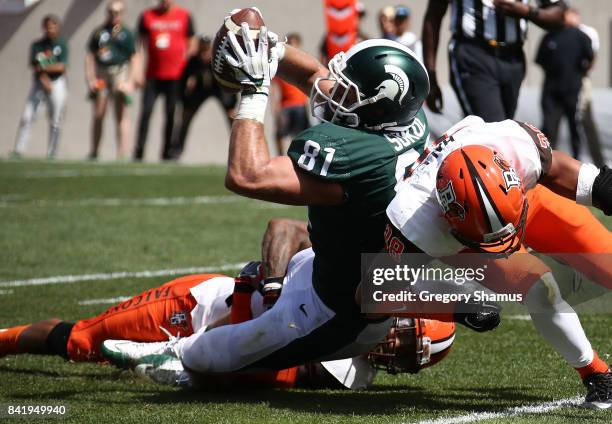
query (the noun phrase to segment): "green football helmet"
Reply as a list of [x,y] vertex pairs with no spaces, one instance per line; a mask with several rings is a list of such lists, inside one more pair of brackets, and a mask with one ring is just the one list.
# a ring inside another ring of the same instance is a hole
[[[410,125],[429,93],[429,80],[427,72],[423,65],[411,50],[399,43],[383,39],[372,39],[356,44],[345,53],[341,52],[334,56],[329,63],[329,75],[325,78],[320,78],[315,81],[311,95],[311,110],[314,117],[340,125],[375,131],[392,131],[401,130]],[[334,84],[328,96],[321,86],[325,80]]]

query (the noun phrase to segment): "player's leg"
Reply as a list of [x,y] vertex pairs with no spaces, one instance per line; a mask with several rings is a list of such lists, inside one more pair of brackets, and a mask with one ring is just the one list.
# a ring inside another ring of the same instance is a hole
[[37,80],[34,81],[26,102],[20,121],[16,138],[14,153],[17,155],[22,155],[26,148],[29,136],[31,125],[35,118],[41,101],[44,95],[44,92],[41,84]]
[[128,152],[129,134],[131,125],[130,117],[128,111],[128,106],[125,99],[125,95],[122,93],[116,93],[114,97],[114,109],[116,125],[117,151],[117,157],[120,161],[127,157]]
[[451,84],[458,98],[465,115],[476,115],[481,117],[487,122],[497,122],[505,119],[505,109],[502,99],[501,87],[497,68],[496,59],[481,48],[467,43],[455,43],[451,41],[449,45],[450,69]]
[[159,287],[148,290],[143,293],[109,309],[96,317],[78,322],[71,331],[69,339],[67,343],[69,360],[78,361],[98,361],[102,360],[100,349],[102,342],[109,339],[118,340],[132,340],[138,342],[155,342],[166,341],[169,335],[160,328],[161,326],[173,336],[192,334],[193,330],[191,312],[197,304],[190,291],[194,286],[219,275],[212,274],[196,274],[175,279]]
[[596,282],[612,290],[612,234],[587,208],[554,193],[541,185],[538,185],[527,193],[529,205],[525,243],[538,252],[548,254],[560,261],[570,266],[591,280]]
[[133,155],[133,159],[137,161],[142,161],[144,154],[144,150],[147,139],[150,119],[152,114],[155,101],[159,93],[159,86],[158,88],[159,81],[154,79],[148,79],[145,85],[143,95],[136,143]]
[[[609,258],[612,247],[612,237],[607,229],[585,208],[554,193],[543,187],[538,186],[528,193],[530,208],[526,228],[525,242],[539,252],[548,253],[602,284],[609,284],[612,276],[612,264]],[[571,366],[575,368],[588,388],[591,379],[599,379],[601,374],[608,374],[608,366],[592,348],[576,314],[569,304],[563,300],[556,284],[552,279],[552,274],[548,274],[535,284],[528,293],[525,303],[529,308],[534,325],[540,333]],[[610,405],[608,398],[608,403],[599,403],[605,407]]]
[[524,79],[526,66],[523,53],[520,57],[506,60],[500,60],[500,72],[503,73],[502,95],[502,99],[504,106],[506,119],[511,119],[514,117],[517,107],[520,89]]
[[563,106],[565,115],[567,119],[570,134],[572,153],[574,158],[579,158],[581,146],[584,141],[584,130],[581,116],[578,112],[578,93],[567,93],[564,97],[564,102]]
[[179,159],[183,152],[191,123],[195,115],[207,97],[202,92],[194,92],[183,97],[182,101],[180,125],[176,134],[175,141],[173,142],[172,153],[172,157],[175,159]]
[[47,156],[51,158],[55,157],[58,148],[62,123],[64,115],[65,107],[67,96],[67,89],[65,77],[60,77],[52,82],[52,89],[48,96],[48,108],[50,129],[49,132],[49,139],[47,152]]
[[312,251],[303,251],[297,255],[305,255],[288,272],[283,292],[275,306],[257,318],[247,322],[220,327],[205,332],[201,331],[188,338],[178,341],[179,355],[185,366],[191,370],[203,373],[224,373],[250,369],[270,369],[275,370],[287,368],[324,357],[351,357],[366,351],[384,337],[390,325],[390,320],[371,325],[361,317],[357,307],[354,313],[337,313],[328,308],[320,299],[312,286]]
[[541,96],[541,106],[543,119],[541,127],[542,131],[546,136],[550,142],[552,147],[555,148],[557,144],[559,126],[562,115],[562,109],[559,104],[555,93],[552,87],[551,87],[545,83]]
[[99,90],[92,103],[92,113],[93,115],[92,120],[91,135],[92,139],[91,150],[89,154],[89,159],[97,159],[99,151],[99,147],[103,131],[103,123],[108,103],[108,95],[105,90]]
[[165,160],[172,159],[171,153],[172,147],[172,140],[174,128],[174,120],[176,105],[178,99],[179,81],[170,80],[168,81],[164,81],[163,87],[165,99],[165,118],[164,135],[161,159]]

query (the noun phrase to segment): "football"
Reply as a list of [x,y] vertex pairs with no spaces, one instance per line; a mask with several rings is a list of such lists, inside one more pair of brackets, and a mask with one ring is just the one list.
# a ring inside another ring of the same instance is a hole
[[229,32],[233,32],[236,36],[238,41],[243,48],[245,47],[241,34],[241,24],[244,22],[248,23],[251,31],[251,36],[258,48],[259,29],[265,25],[263,18],[259,10],[251,7],[241,9],[231,15],[230,19],[226,20],[216,34],[213,45],[213,74],[222,88],[226,91],[235,93],[241,91],[241,86],[236,77],[236,71],[226,61],[224,55],[224,51],[230,42],[228,35]]

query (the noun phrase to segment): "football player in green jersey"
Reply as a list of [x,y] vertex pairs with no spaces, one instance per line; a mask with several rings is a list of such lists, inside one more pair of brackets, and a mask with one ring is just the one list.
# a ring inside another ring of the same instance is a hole
[[[186,368],[203,373],[222,373],[250,368],[281,369],[318,358],[337,359],[351,357],[367,351],[384,337],[393,321],[387,317],[372,323],[364,317],[354,299],[360,279],[361,252],[379,252],[384,244],[385,209],[395,194],[395,186],[422,150],[430,134],[421,106],[429,90],[427,73],[412,51],[397,43],[387,40],[368,40],[333,58],[327,71],[314,57],[269,38],[265,28],[260,29],[257,48],[247,24],[243,24],[241,32],[245,47],[241,47],[233,33],[228,31],[230,41],[223,57],[242,75],[243,92],[231,135],[226,187],[242,195],[285,204],[308,205],[312,248],[299,253],[292,259],[288,269],[282,296],[272,309],[252,321],[199,332],[170,346],[167,352],[180,357]],[[291,145],[288,157],[271,157],[264,136],[263,120],[267,103],[269,87],[278,67],[278,75],[307,93],[312,90],[311,108],[314,114],[325,122],[298,135]],[[239,355],[224,347],[239,346]]]

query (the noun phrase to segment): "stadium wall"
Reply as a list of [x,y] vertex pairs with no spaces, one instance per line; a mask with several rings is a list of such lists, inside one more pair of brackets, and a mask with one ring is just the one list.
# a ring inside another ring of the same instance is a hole
[[[0,129],[0,155],[5,156],[12,150],[18,122],[31,82],[31,74],[27,66],[29,43],[40,35],[40,21],[45,14],[54,13],[60,16],[64,22],[63,32],[71,50],[68,77],[70,91],[59,157],[63,159],[83,159],[89,151],[91,107],[88,101],[84,79],[84,65],[85,45],[90,32],[103,21],[105,1],[99,0],[43,0],[25,12],[17,15],[0,15]],[[305,50],[316,53],[324,28],[322,0],[292,0],[285,2],[274,0],[243,1],[231,0],[179,0],[178,3],[190,9],[195,17],[198,32],[213,35],[219,27],[223,17],[228,10],[256,3],[262,10],[269,26],[281,35],[295,30],[303,36]],[[184,158],[185,163],[225,163],[229,135],[221,109],[215,102],[209,102],[201,108],[192,126]],[[612,3],[607,0],[573,0],[572,4],[581,9],[585,23],[597,28],[600,34],[602,46],[598,63],[593,73],[594,86],[601,88],[608,85],[610,76],[610,50],[609,45],[612,14]],[[363,27],[364,31],[373,37],[378,34],[376,14],[381,7],[390,3],[404,3],[412,9],[413,31],[420,35],[422,19],[427,2],[423,0],[405,0],[401,2],[390,2],[382,0],[366,0],[367,15]],[[155,161],[159,157],[162,126],[162,102],[158,100],[151,124],[145,160]],[[42,110],[31,134],[28,155],[43,157],[45,152],[47,135],[47,123]],[[104,161],[115,157],[114,124],[110,112],[107,118],[100,156]],[[126,22],[132,29],[141,10],[154,4],[154,0],[128,0]],[[440,82],[447,81],[447,62],[445,48],[448,36],[448,16],[444,23],[439,60]],[[525,51],[529,62],[533,59],[542,32],[532,25]],[[541,73],[535,65],[530,64],[525,86],[537,87],[541,80]],[[131,111],[134,134],[140,105],[140,97],[136,96]],[[272,120],[268,116],[267,134],[270,141],[273,135]]]

